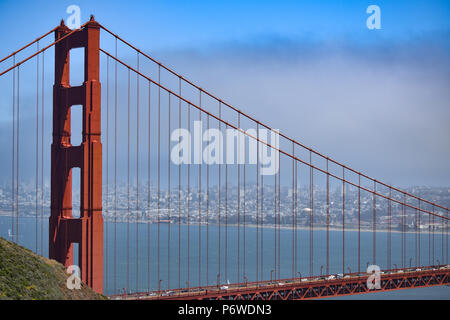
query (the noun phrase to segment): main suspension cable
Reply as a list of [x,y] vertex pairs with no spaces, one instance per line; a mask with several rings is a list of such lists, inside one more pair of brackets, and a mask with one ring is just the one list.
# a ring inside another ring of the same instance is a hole
[[[194,88],[200,90],[200,91],[234,111],[242,115],[248,119],[262,126],[270,131],[274,132],[274,129],[259,121],[255,118],[245,113],[207,91],[203,89],[174,71],[140,50],[102,25],[99,26],[108,33],[117,38],[128,46],[170,73],[174,75]],[[345,168],[345,170],[358,174],[367,179],[373,181],[375,181],[379,184],[386,187],[391,187],[395,191],[403,193],[412,198],[419,199],[419,197],[394,187],[370,177],[324,155],[313,149],[306,146],[282,133],[277,131],[276,133],[281,137],[289,141],[294,143],[298,146],[332,162],[337,165]],[[447,211],[448,208],[434,204],[435,206]],[[424,199],[420,199],[424,202],[433,205],[433,203]]]
[[[297,157],[292,156],[291,154],[272,145],[265,141],[262,141],[258,136],[256,137],[230,123],[211,113],[203,109],[202,110],[204,113],[209,115],[220,122],[225,124],[230,127],[243,133],[256,141],[265,145],[275,150],[308,166],[312,169],[322,173],[326,173],[326,171],[303,160]],[[162,89],[168,92],[177,97],[185,102],[189,105],[199,109],[199,107],[185,98],[180,96],[169,89],[154,81],[148,77],[140,73],[140,75],[158,86]],[[388,199],[387,196],[366,188],[364,187],[359,187],[363,190],[371,193],[382,198]],[[434,215],[434,216],[448,220],[449,218],[437,214],[423,209],[421,211],[430,215]],[[413,205],[407,204],[395,199],[390,199],[397,203],[405,205],[412,209],[417,209]],[[137,71],[120,60],[115,59],[120,63],[136,73]],[[343,179],[346,184],[358,187],[358,185],[348,180]],[[332,177],[338,180],[342,181],[342,177],[329,173],[330,177]],[[349,170],[353,172],[357,172],[347,167],[341,165],[345,170]],[[102,49],[100,49],[101,52],[112,57],[111,55]],[[404,194],[409,195],[401,190],[398,191]],[[377,180],[376,180],[378,184],[383,184]],[[361,172],[360,175],[365,177]],[[312,149],[309,153],[313,153]],[[422,199],[422,201],[428,202],[427,201]],[[395,189],[393,186],[392,188],[394,191]],[[411,197],[419,198],[415,196]],[[441,206],[435,205],[437,207]],[[328,160],[332,161],[331,159]]]

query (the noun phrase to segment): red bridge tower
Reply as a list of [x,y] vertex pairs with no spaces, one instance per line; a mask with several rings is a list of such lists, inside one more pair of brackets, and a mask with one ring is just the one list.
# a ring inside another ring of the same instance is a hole
[[[99,80],[99,42],[100,26],[91,15],[91,20],[80,30],[73,33],[55,45],[55,77],[53,91],[53,139],[51,151],[51,215],[49,221],[49,256],[67,266],[73,265],[73,244],[78,242],[79,246],[78,258],[82,281],[99,293],[103,293],[103,230],[102,207],[102,155],[101,132],[101,86]],[[71,48],[84,48],[84,83],[80,86],[70,86],[69,75],[69,56]],[[71,109],[72,105],[82,105],[82,114],[83,124],[81,145],[75,147],[71,143]],[[81,175],[80,182],[80,217],[75,219],[72,215],[72,170],[75,166],[80,168]],[[72,31],[62,23],[55,32],[55,38],[59,39]]]

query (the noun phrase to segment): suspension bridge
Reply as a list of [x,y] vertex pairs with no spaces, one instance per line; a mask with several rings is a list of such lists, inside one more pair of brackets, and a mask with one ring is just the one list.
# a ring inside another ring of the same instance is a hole
[[[158,61],[90,17],[90,21],[73,30],[62,24],[0,60],[0,79],[10,98],[6,105],[11,116],[9,145],[11,151],[1,154],[10,164],[8,195],[8,231],[9,239],[69,266],[78,265],[82,282],[114,299],[224,299],[269,300],[305,299],[444,285],[449,284],[448,243],[448,207],[375,179],[310,148],[217,97]],[[83,51],[82,68],[75,68],[69,54],[80,47]],[[379,282],[375,287],[368,286],[368,277],[377,275]],[[80,141],[76,143],[72,127],[81,127]],[[82,80],[81,85],[73,85],[71,78],[76,73]],[[379,273],[367,273],[367,266],[379,266]],[[33,182],[24,186],[23,177],[29,175]],[[51,125],[45,115],[52,105]],[[82,111],[75,126],[73,112]]]

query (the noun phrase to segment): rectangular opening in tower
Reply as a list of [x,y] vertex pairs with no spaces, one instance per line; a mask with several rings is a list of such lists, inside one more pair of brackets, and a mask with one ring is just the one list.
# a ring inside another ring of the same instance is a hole
[[74,242],[72,245],[73,247],[73,265],[80,267],[79,264],[79,243]]
[[82,123],[83,121],[83,117],[82,119],[83,113],[82,106],[80,105],[74,105],[70,108],[71,110],[71,143],[73,146],[77,146],[81,144],[82,142],[82,133],[83,127]]
[[80,168],[72,168],[72,217],[77,218],[81,217],[80,216],[80,182],[81,172]]
[[83,48],[73,48],[75,49],[71,49],[69,54],[70,62],[69,76],[70,86],[79,86],[83,84],[84,80],[84,59],[85,49]]

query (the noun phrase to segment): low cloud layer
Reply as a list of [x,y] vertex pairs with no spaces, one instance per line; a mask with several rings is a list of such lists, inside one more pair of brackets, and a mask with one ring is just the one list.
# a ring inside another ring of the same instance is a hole
[[170,63],[173,68],[243,111],[322,153],[381,180],[402,186],[411,185],[425,185],[448,186],[450,179],[450,48],[446,35],[440,37],[424,37],[399,43],[379,42],[375,44],[358,44],[342,42],[326,43],[303,43],[281,39],[268,39],[250,44],[236,44],[199,51],[157,52],[156,56],[163,57],[162,61]]
[[[233,43],[196,50],[180,50],[154,52],[144,49],[158,59],[197,84],[259,120],[330,157],[380,180],[402,187],[415,185],[450,186],[450,47],[448,33],[440,36],[425,36],[402,42],[377,41],[363,44],[344,41],[321,43],[305,40],[291,40],[274,37],[268,37],[242,43]],[[22,176],[32,179],[34,175],[34,164],[27,164],[34,156],[34,88],[24,85],[23,110],[24,119],[21,125],[21,138],[32,137],[24,140],[21,148]],[[1,141],[7,152],[0,159],[4,182],[11,177],[11,130],[9,112],[3,112],[0,124]],[[46,102],[46,141],[51,141],[51,74],[49,74]],[[4,94],[0,101],[8,111],[10,99],[7,89],[3,89]],[[126,93],[120,96],[119,112],[126,114]],[[49,158],[50,146],[46,145],[46,172],[49,172]],[[121,71],[122,90],[126,88],[126,74]],[[124,149],[127,144],[126,137],[121,135],[119,143]],[[140,129],[145,133],[145,125]]]

